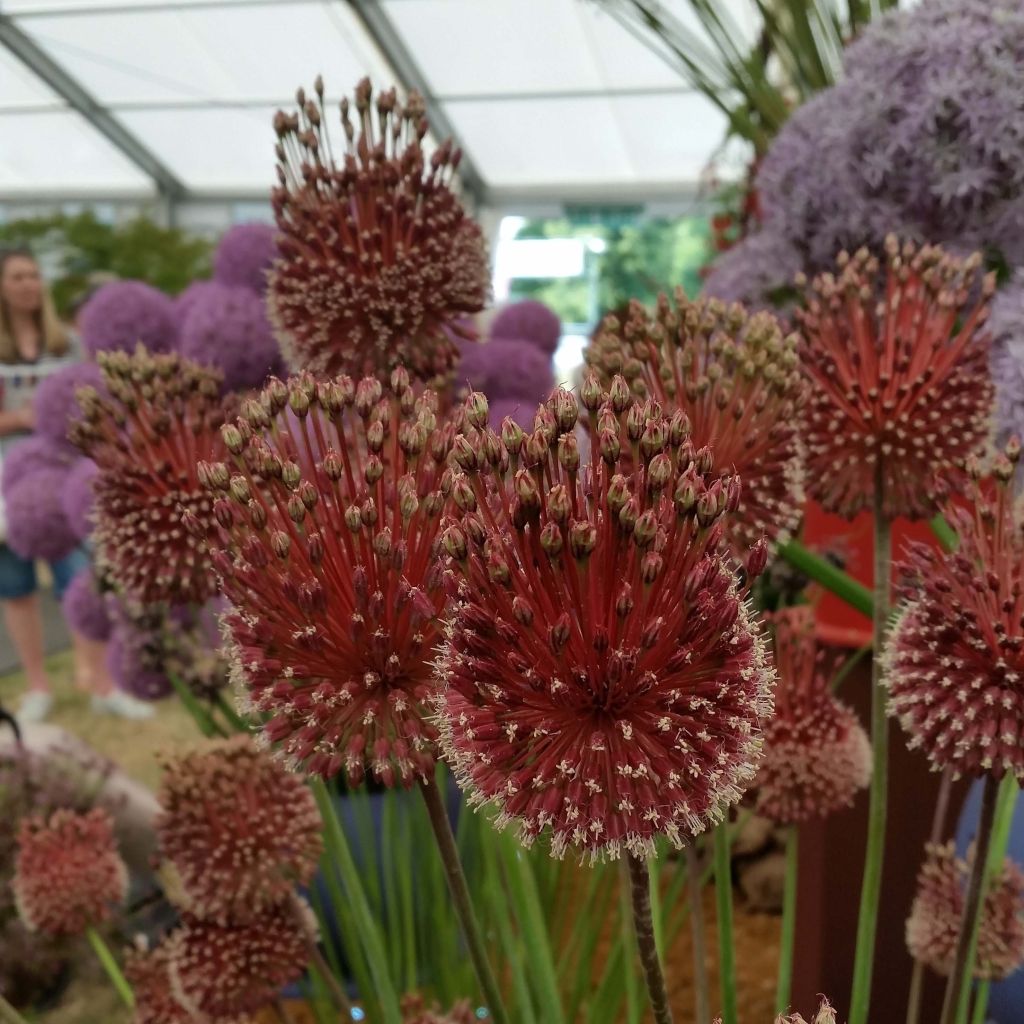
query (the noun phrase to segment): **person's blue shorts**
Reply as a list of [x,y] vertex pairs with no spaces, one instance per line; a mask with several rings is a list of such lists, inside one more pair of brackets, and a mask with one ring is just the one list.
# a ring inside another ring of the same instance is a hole
[[[0,600],[14,599],[28,596],[37,590],[38,584],[34,560],[19,557],[7,544],[0,544]],[[56,598],[60,599],[69,583],[78,572],[90,564],[89,554],[82,548],[76,548],[67,555],[50,563]]]

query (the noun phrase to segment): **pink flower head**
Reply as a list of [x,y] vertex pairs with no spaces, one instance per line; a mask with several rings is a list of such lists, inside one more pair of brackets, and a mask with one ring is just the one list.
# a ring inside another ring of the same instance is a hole
[[1003,776],[1007,771],[1024,780],[1024,635],[1021,600],[1024,571],[1024,537],[1012,490],[1012,480],[1021,445],[1012,440],[1006,454],[996,458],[992,480],[982,480],[980,467],[972,461],[974,510],[950,509],[946,513],[961,538],[958,551],[947,555],[922,545],[911,546],[905,563],[897,569],[906,577],[906,601],[888,637],[884,657],[889,713],[897,718],[908,735],[910,748],[921,748],[936,770],[950,768],[957,774]]
[[[953,968],[958,937],[963,913],[970,863],[956,857],[953,843],[929,844],[918,877],[917,891],[906,926],[906,942],[911,955],[941,975],[948,976]],[[1024,873],[1010,860],[1006,858],[1003,868],[995,877],[987,893],[979,930],[975,979],[1002,980],[1024,965]]]
[[871,506],[880,475],[886,516],[931,517],[948,494],[956,492],[964,462],[986,442],[995,392],[988,371],[988,339],[979,332],[987,316],[987,299],[994,287],[994,277],[985,277],[980,300],[972,299],[981,256],[959,260],[935,246],[916,247],[888,236],[884,263],[863,249],[851,257],[841,252],[835,274],[820,274],[806,290],[805,308],[797,314],[806,340],[801,359],[811,389],[804,410],[804,434],[807,446],[807,477],[812,495],[828,510],[849,518]]
[[424,708],[435,687],[431,662],[441,633],[437,618],[445,601],[435,554],[447,481],[444,474],[454,428],[437,426],[436,397],[430,390],[417,397],[404,370],[397,369],[387,386],[369,376],[357,384],[347,377],[318,383],[308,374],[267,384],[260,401],[247,402],[237,425],[225,429],[225,439],[234,459],[233,470],[223,463],[203,467],[204,478],[215,495],[214,513],[220,528],[214,561],[234,610],[224,620],[234,649],[235,673],[259,712],[269,717],[263,734],[309,771],[329,778],[344,769],[350,782],[358,784],[368,769],[384,785],[406,784],[433,771],[435,730]]
[[425,380],[448,374],[458,361],[458,351],[443,328],[457,328],[459,317],[482,310],[489,292],[489,271],[481,230],[467,215],[450,185],[461,156],[449,140],[441,144],[427,162],[421,144],[428,130],[423,99],[413,92],[402,107],[393,89],[379,94],[374,103],[368,78],[356,87],[354,108],[347,98],[340,103],[346,148],[335,149],[327,131],[322,82],[317,81],[314,98],[298,91],[298,113],[276,115],[278,180],[272,199],[278,227],[280,256],[271,272],[268,296],[271,312],[287,343],[294,363],[319,375],[377,375],[383,382],[394,367],[404,365],[414,377]]
[[[438,667],[447,686],[439,702],[443,750],[471,801],[500,807],[499,825],[515,820],[526,844],[549,829],[555,856],[573,845],[593,858],[622,852],[648,856],[659,833],[678,844],[721,818],[755,772],[762,720],[771,712],[772,669],[737,584],[736,566],[722,538],[727,515],[739,506],[739,479],[715,475],[709,449],[693,449],[682,412],[667,416],[657,402],[634,397],[623,377],[615,377],[606,393],[591,373],[580,391],[590,415],[591,457],[582,465],[576,440],[577,400],[560,388],[538,412],[529,434],[507,419],[499,435],[486,427],[487,404],[480,394],[469,397],[465,431],[455,442],[452,455],[463,472],[451,485],[456,514],[444,533],[444,545],[459,573],[458,602]],[[749,574],[762,570],[767,552],[763,541],[750,555]]]
[[257,750],[247,737],[233,737],[167,762],[160,792],[162,813],[156,824],[161,856],[172,864],[177,900],[194,917],[226,923],[251,921],[287,898],[296,885],[307,884],[315,871],[322,848],[319,816],[311,793],[301,780],[268,754]]
[[95,808],[84,813],[61,809],[56,811],[46,820],[36,817],[23,820],[18,835],[18,849],[12,886],[20,918],[29,929],[57,937],[78,935],[110,918],[112,909],[125,899],[127,887],[127,870],[117,850],[112,821],[107,811]]
[[777,321],[768,313],[749,314],[742,306],[705,298],[691,303],[680,289],[672,302],[663,294],[652,313],[633,301],[624,320],[607,317],[586,357],[606,381],[620,372],[636,395],[654,398],[670,412],[679,409],[686,415],[695,445],[711,447],[717,467],[737,473],[743,481],[743,496],[737,513],[729,518],[728,537],[739,553],[765,536],[770,543],[785,539],[799,524],[803,503],[803,452],[796,418],[805,393],[798,367],[796,335],[785,337]]
[[254,1013],[275,999],[281,988],[301,977],[309,958],[309,929],[288,903],[241,925],[224,925],[185,916],[182,926],[166,940],[169,979],[173,997],[189,1014],[188,1020],[230,1021]]
[[133,1024],[192,1024],[193,1018],[175,998],[170,988],[169,967],[166,945],[160,945],[152,950],[132,949],[125,955],[124,972],[126,979],[131,987],[135,1002]]
[[94,534],[101,566],[128,597],[145,604],[158,601],[203,603],[214,591],[214,577],[202,539],[212,522],[212,502],[197,480],[197,461],[222,457],[224,450],[219,431],[223,420],[218,374],[173,355],[152,355],[139,347],[133,356],[122,352],[102,353],[99,358],[110,397],[102,397],[87,390],[79,393],[85,416],[72,429],[72,439],[100,468],[94,483],[96,529]]
[[757,813],[779,824],[790,824],[828,815],[851,804],[856,793],[868,785],[871,773],[871,742],[852,709],[832,697],[822,670],[815,636],[813,608],[805,605],[783,609],[773,615],[775,663],[778,674],[774,717],[764,725],[764,749],[758,777]]

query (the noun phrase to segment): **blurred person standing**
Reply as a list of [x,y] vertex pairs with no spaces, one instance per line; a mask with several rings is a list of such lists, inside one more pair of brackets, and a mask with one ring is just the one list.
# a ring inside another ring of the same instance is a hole
[[[49,374],[74,362],[78,356],[72,337],[59,320],[35,259],[27,249],[0,251],[0,460],[11,445],[34,430],[33,401],[38,384]],[[16,715],[21,722],[41,721],[48,715],[54,702],[51,687],[45,668],[41,609],[34,561],[18,555],[5,543],[0,543],[0,598],[5,626],[24,670],[29,688]],[[93,692],[93,710],[142,719],[153,714],[151,707],[114,688],[106,663],[106,647],[71,631],[77,684]],[[90,565],[86,550],[79,548],[50,563],[55,593],[58,600],[75,575]]]

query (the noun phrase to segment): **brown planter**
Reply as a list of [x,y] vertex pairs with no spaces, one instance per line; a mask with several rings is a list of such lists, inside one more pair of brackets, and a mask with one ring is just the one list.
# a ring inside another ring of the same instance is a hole
[[[840,1021],[848,1018],[863,860],[866,842],[868,797],[865,791],[850,810],[804,827],[801,831],[797,923],[793,996],[795,1009],[808,1016],[817,1006],[819,992],[827,995],[837,1009]],[[904,931],[924,847],[930,832],[940,775],[930,772],[923,754],[907,750],[904,736],[897,724],[891,721],[888,823],[881,906],[875,954],[870,1024],[901,1024],[905,1019],[907,998],[913,964],[905,946]],[[859,665],[842,686],[842,698],[856,709],[864,724],[870,721],[870,664]],[[927,975],[922,1023],[937,1021],[941,1012],[942,980]],[[952,796],[946,834],[951,834],[967,789],[966,784],[957,784]]]

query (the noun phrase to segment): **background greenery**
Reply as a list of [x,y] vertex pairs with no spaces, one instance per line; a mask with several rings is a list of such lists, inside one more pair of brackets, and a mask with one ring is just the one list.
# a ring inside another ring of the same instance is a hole
[[178,229],[164,228],[145,217],[114,225],[102,222],[91,211],[73,215],[64,214],[15,220],[0,225],[0,248],[14,245],[30,247],[44,267],[60,314],[67,317],[69,309],[90,287],[96,273],[144,281],[170,294],[177,294],[195,279],[209,276],[213,243]]

